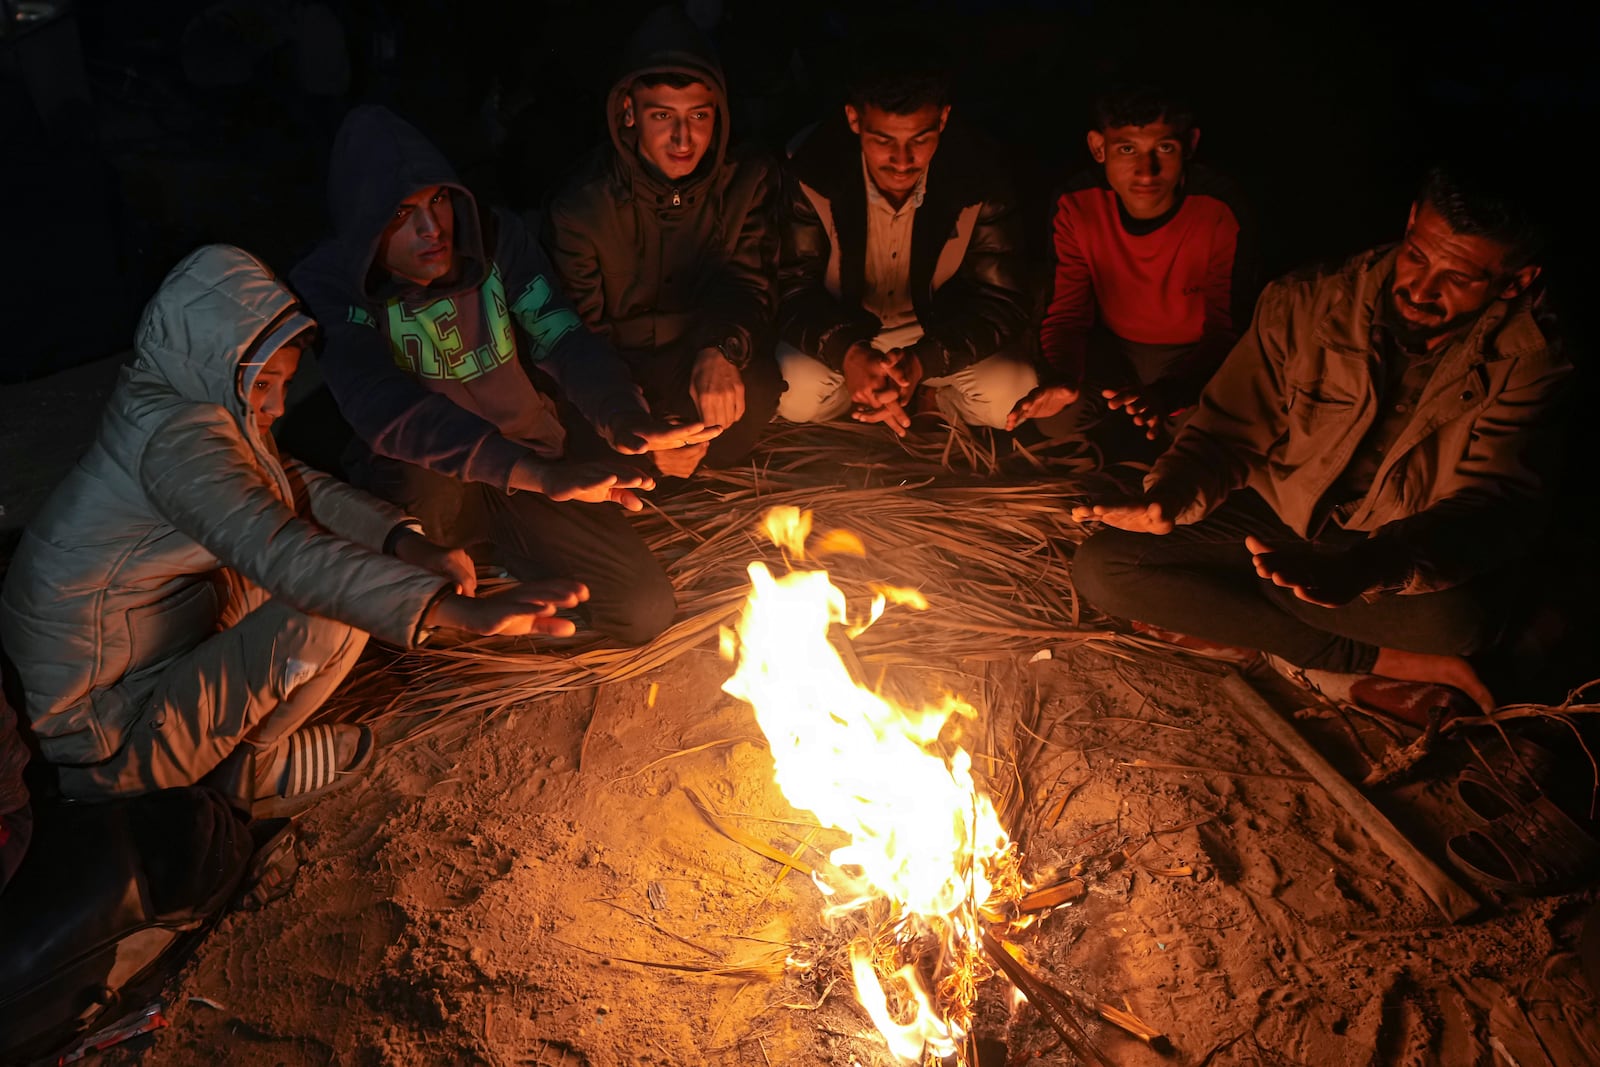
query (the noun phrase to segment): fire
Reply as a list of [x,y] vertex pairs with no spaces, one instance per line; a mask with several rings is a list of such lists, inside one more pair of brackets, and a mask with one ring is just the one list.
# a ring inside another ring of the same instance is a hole
[[[899,1010],[893,1009],[878,970],[882,950],[862,937],[852,947],[852,967],[859,998],[894,1053],[905,1060],[955,1055],[969,1025],[974,973],[981,970],[978,907],[990,896],[992,872],[1012,853],[991,801],[974,784],[968,752],[938,740],[953,716],[974,717],[974,709],[953,697],[920,709],[905,708],[857,684],[830,638],[831,627],[857,634],[880,615],[889,601],[925,609],[927,602],[912,590],[878,588],[868,621],[851,627],[845,597],[823,570],[794,570],[778,578],[760,561],[749,566],[752,589],[736,634],[724,634],[724,654],[738,662],[723,690],[752,704],[774,756],[776,780],[789,802],[851,838],[829,857],[844,873],[844,884],[817,883],[839,913],[886,900],[891,912],[891,942],[909,955],[891,975]],[[791,559],[803,559],[812,516],[795,508],[774,508],[762,525]],[[832,551],[865,554],[858,539],[835,531],[820,540]],[[929,938],[940,946],[940,958],[931,969],[915,957]]]

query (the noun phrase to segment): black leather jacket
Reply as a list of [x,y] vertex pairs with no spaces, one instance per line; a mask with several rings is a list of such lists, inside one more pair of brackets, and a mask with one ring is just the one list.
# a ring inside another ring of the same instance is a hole
[[[1017,213],[1009,184],[990,162],[993,157],[973,134],[953,122],[948,125],[928,171],[924,198],[913,221],[910,272],[912,303],[925,335],[913,348],[927,377],[939,377],[984,359],[1021,340],[1029,322],[1030,289],[1016,227]],[[796,150],[786,166],[779,282],[779,333],[783,340],[838,370],[850,345],[872,339],[882,328],[878,318],[862,307],[867,229],[866,189],[858,140],[842,119],[817,127]]]

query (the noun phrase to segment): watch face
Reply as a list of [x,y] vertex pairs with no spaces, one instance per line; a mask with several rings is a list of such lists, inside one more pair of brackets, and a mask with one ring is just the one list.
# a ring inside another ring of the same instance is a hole
[[736,336],[730,336],[721,345],[724,354],[731,362],[738,363],[742,361],[746,353],[744,338]]

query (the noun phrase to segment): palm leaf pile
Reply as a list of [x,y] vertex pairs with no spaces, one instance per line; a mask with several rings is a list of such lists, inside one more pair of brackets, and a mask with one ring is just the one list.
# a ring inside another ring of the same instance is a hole
[[[860,539],[865,556],[835,555],[821,560],[856,610],[880,584],[916,588],[930,601],[930,610],[893,609],[855,641],[857,650],[877,668],[951,666],[961,659],[1001,658],[1055,644],[1089,640],[1137,646],[1143,642],[1100,628],[1071,585],[1070,554],[1087,532],[1069,516],[1071,507],[1093,493],[1118,491],[1117,475],[1094,473],[1091,458],[997,443],[1003,437],[960,427],[896,440],[880,427],[848,423],[777,428],[747,467],[703,472],[677,491],[656,495],[636,525],[672,576],[679,600],[678,621],[651,644],[640,648],[555,646],[532,639],[483,638],[366,660],[327,711],[332,718],[385,723],[403,737],[441,719],[493,713],[533,698],[646,675],[693,648],[705,646],[736,617],[748,592],[747,566],[763,559],[781,573],[788,563],[760,531],[761,518],[773,506],[788,505],[813,511],[815,532],[848,531]],[[1137,483],[1137,471],[1129,469],[1122,481]]]

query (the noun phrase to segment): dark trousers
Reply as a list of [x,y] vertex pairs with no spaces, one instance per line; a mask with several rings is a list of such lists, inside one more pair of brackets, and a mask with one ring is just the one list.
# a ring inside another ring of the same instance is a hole
[[1111,411],[1101,393],[1105,389],[1127,389],[1148,385],[1170,374],[1193,350],[1193,345],[1149,345],[1126,341],[1099,327],[1089,335],[1084,378],[1079,398],[1056,415],[1040,421],[1040,432],[1051,438],[1081,437],[1110,420],[1121,430],[1123,423],[1134,432],[1121,435],[1135,438],[1143,434],[1125,413]]
[[[737,465],[748,456],[773,417],[784,386],[776,360],[770,352],[753,354],[740,373],[745,393],[745,410],[742,417],[710,442],[702,465],[713,468]],[[689,344],[679,344],[649,351],[628,351],[623,354],[653,413],[699,422],[700,416],[690,392],[691,377],[697,353]]]
[[[1292,592],[1256,575],[1244,538],[1253,534],[1270,546],[1303,542],[1254,491],[1240,489],[1204,521],[1159,536],[1105,528],[1091,536],[1077,551],[1072,571],[1077,590],[1103,611],[1209,640],[1273,653],[1299,667],[1351,673],[1369,673],[1381,647],[1448,655],[1464,655],[1484,649],[1496,635],[1505,600],[1500,580],[1488,577],[1435,593],[1384,596],[1329,609],[1299,600]],[[1337,532],[1346,540],[1359,535]]]
[[354,482],[421,521],[429,538],[452,547],[472,548],[488,543],[493,560],[519,580],[566,576],[584,582],[591,596],[582,608],[592,628],[630,646],[648,643],[671,624],[676,608],[671,581],[618,504],[556,502],[537,492],[508,492],[480,483],[463,482],[405,462],[369,455],[346,457]]

